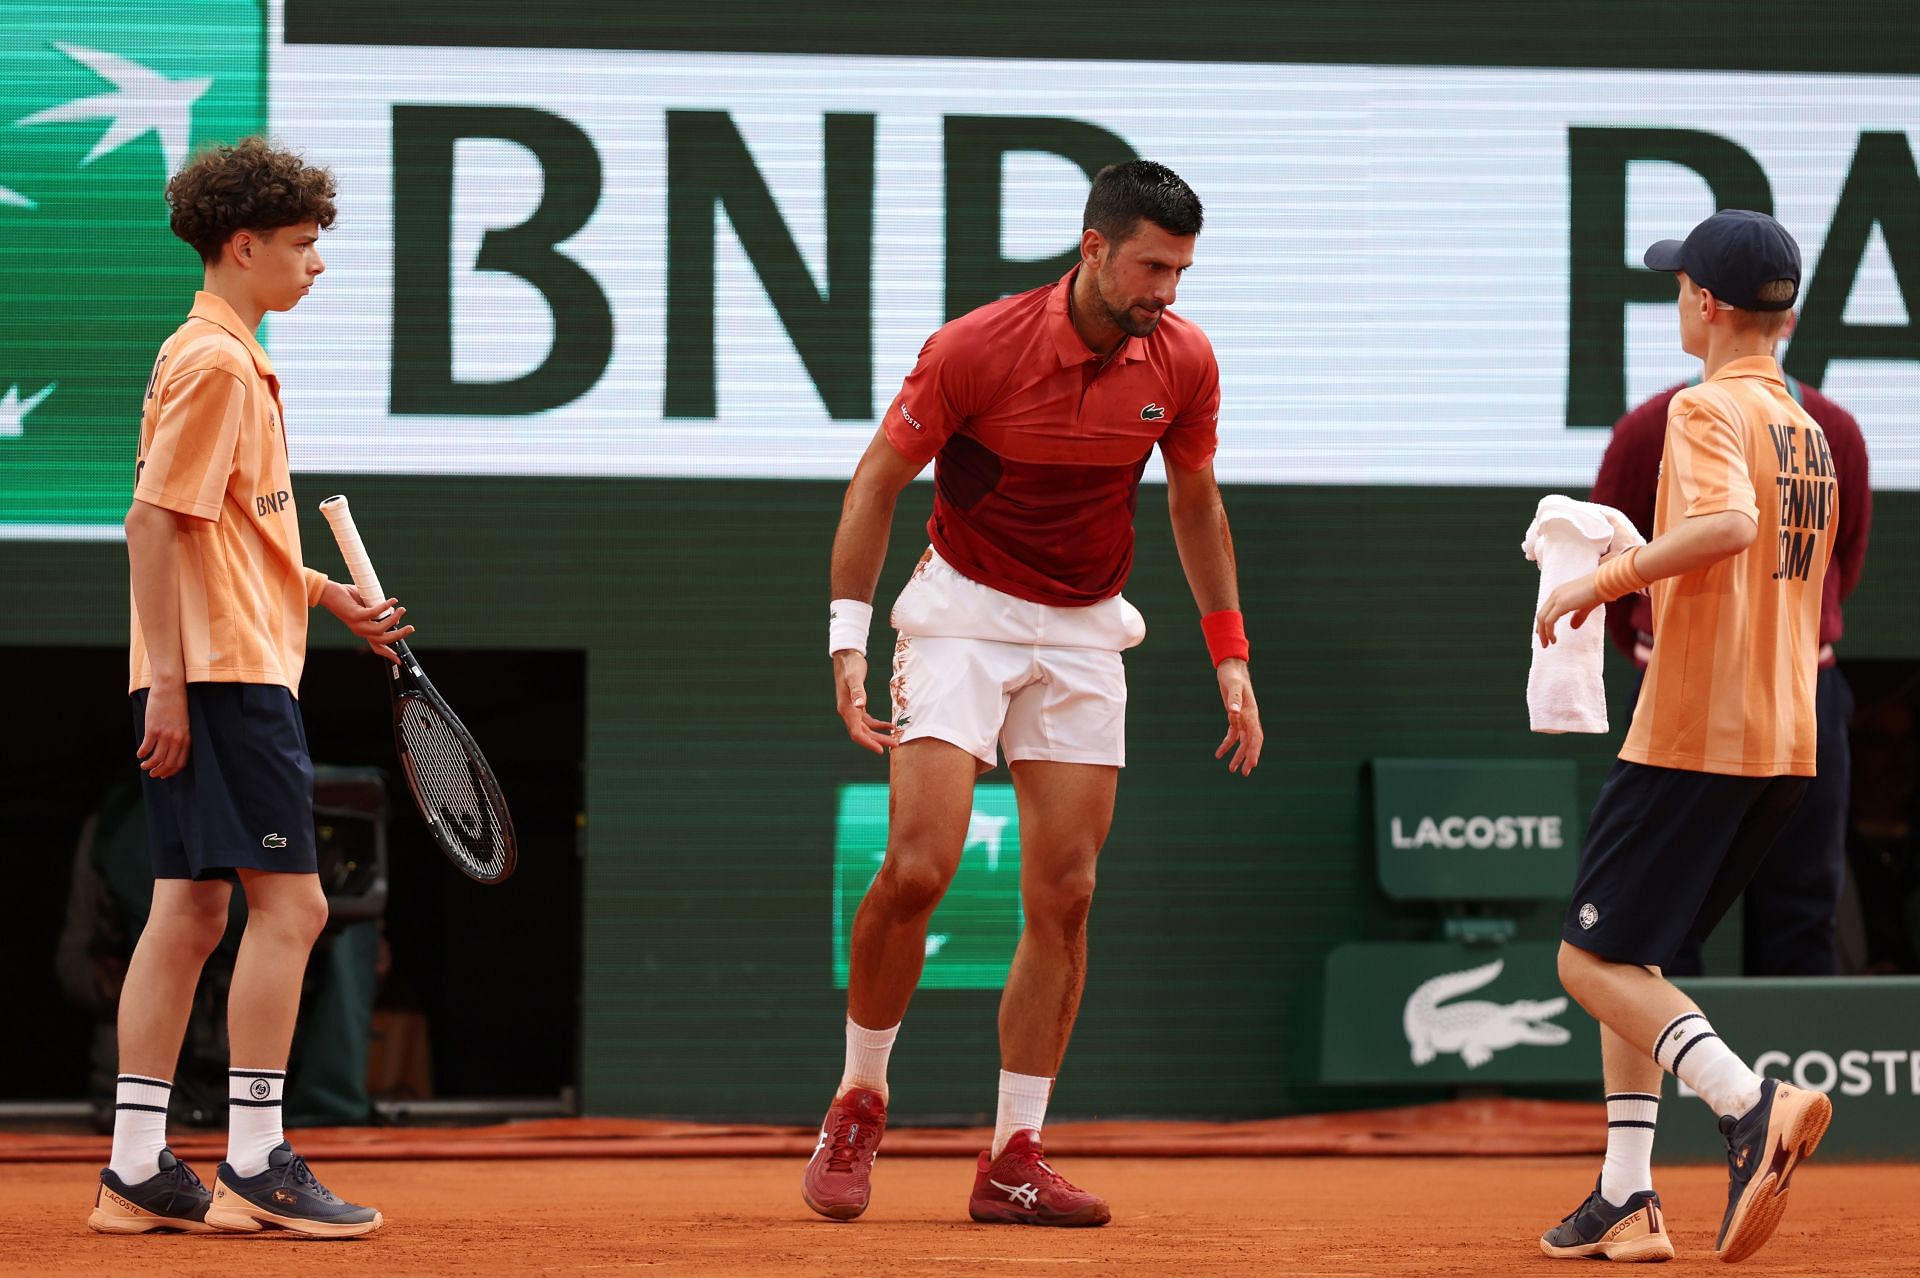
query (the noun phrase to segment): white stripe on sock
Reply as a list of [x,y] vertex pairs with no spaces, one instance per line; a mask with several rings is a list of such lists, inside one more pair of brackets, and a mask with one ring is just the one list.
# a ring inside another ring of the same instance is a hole
[[269,1154],[283,1142],[283,1098],[285,1079],[284,1071],[236,1068],[229,1071],[229,1140],[227,1162],[241,1178],[257,1175],[267,1168]]
[[1615,1206],[1622,1206],[1633,1193],[1652,1189],[1651,1162],[1659,1097],[1641,1093],[1614,1093],[1607,1096],[1606,1102],[1609,1125],[1600,1189],[1604,1200]]
[[[109,1167],[122,1182],[131,1186],[149,1179],[158,1173],[158,1156],[166,1143],[166,1111],[172,1090],[169,1082],[136,1075],[120,1075],[116,1085],[116,1107]],[[149,1108],[125,1108],[129,1106],[141,1106]]]
[[1743,1116],[1758,1102],[1762,1081],[1720,1038],[1703,1015],[1690,1012],[1670,1022],[1653,1045],[1654,1060],[1698,1093],[1717,1115]]

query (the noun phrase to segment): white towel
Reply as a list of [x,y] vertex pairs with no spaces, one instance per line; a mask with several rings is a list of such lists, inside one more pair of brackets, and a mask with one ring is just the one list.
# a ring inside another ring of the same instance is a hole
[[[1528,627],[1533,653],[1526,692],[1532,731],[1543,733],[1606,733],[1609,728],[1603,679],[1605,606],[1596,607],[1579,629],[1572,628],[1572,615],[1562,617],[1556,625],[1556,643],[1543,649],[1534,626]],[[1555,494],[1542,498],[1522,544],[1523,554],[1540,565],[1541,578],[1534,615],[1556,585],[1592,573],[1602,561],[1646,543],[1628,518],[1614,508]]]

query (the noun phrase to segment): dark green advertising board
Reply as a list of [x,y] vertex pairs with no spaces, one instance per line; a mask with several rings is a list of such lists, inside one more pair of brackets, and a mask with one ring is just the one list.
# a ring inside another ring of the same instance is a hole
[[1561,991],[1555,965],[1556,944],[1527,943],[1481,947],[1447,944],[1349,944],[1336,949],[1327,959],[1320,1063],[1324,1080],[1335,1083],[1396,1084],[1575,1083],[1598,1079],[1598,1036],[1592,1020]]
[[[1555,961],[1558,944],[1525,943],[1479,947],[1438,943],[1341,945],[1327,957],[1320,1059],[1322,1081],[1335,1084],[1480,1086],[1488,1083],[1589,1086],[1596,1101],[1603,1093],[1596,1023],[1560,989]],[[1831,1095],[1837,1115],[1821,1151],[1826,1157],[1905,1158],[1920,1146],[1920,978],[1799,978],[1795,979],[1700,979],[1677,982],[1700,1006],[1722,1038],[1760,1075]],[[1674,1078],[1665,1078],[1659,1157],[1666,1161],[1718,1161],[1725,1155],[1712,1114]]]
[[1374,831],[1381,887],[1395,899],[1482,900],[1547,900],[1565,894],[1570,888],[1580,829],[1576,767],[1567,760],[1479,760],[1383,758],[1372,761]]

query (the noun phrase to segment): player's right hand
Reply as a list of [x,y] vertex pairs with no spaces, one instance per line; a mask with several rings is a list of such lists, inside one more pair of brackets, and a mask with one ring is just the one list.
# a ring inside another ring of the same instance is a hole
[[154,686],[149,692],[144,715],[144,736],[135,753],[141,768],[154,779],[164,779],[179,773],[187,764],[191,742],[186,689],[184,684]]
[[837,710],[845,725],[850,738],[855,744],[881,755],[894,744],[894,725],[868,714],[865,684],[868,668],[865,655],[852,649],[843,649],[832,654]]

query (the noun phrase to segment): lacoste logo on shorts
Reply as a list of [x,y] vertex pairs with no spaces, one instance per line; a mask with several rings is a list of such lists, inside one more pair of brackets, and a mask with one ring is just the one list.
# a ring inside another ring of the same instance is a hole
[[1579,922],[1583,930],[1589,930],[1595,926],[1599,920],[1599,910],[1590,902],[1582,905],[1578,915]]
[[272,849],[287,848],[289,839],[276,833],[262,837],[261,847]]
[[1156,403],[1149,403],[1140,410],[1140,420],[1162,420],[1167,411]]
[[250,1083],[249,1090],[252,1097],[257,1100],[263,1100],[269,1097],[271,1090],[271,1084],[264,1078],[256,1078]]

